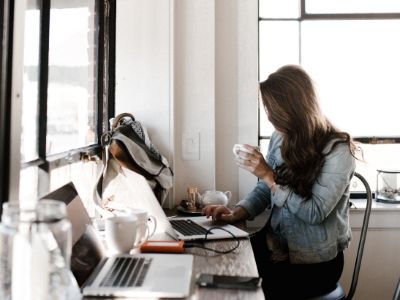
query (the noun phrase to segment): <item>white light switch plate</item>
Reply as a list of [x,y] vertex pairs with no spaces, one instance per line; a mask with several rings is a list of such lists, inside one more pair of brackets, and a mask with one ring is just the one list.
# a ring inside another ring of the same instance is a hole
[[198,132],[184,132],[182,135],[182,159],[188,161],[199,160],[200,158],[200,133]]

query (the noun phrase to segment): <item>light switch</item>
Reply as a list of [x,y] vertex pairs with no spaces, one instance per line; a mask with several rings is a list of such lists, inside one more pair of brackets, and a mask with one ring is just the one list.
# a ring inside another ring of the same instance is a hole
[[200,147],[200,133],[198,132],[184,132],[182,135],[182,159],[187,161],[194,160],[198,160],[200,159],[200,155],[199,151]]

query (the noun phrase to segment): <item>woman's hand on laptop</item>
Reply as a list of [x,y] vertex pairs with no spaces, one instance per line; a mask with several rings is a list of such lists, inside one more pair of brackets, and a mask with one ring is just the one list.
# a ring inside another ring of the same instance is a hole
[[204,207],[202,211],[204,215],[208,218],[212,217],[212,220],[217,221],[223,221],[229,223],[234,223],[246,219],[248,215],[247,211],[243,208],[241,207],[237,207],[233,210],[228,209],[226,206],[220,205],[209,205],[205,207]]

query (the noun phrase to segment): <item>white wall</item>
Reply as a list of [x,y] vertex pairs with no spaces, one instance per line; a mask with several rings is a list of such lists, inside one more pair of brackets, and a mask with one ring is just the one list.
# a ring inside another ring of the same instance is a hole
[[9,197],[9,202],[15,202],[19,200],[20,166],[21,157],[20,156],[21,151],[20,150],[21,142],[19,138],[21,134],[21,123],[23,91],[23,71],[24,41],[25,12],[27,3],[24,1],[16,1],[14,9],[14,27],[12,65],[13,70],[12,74],[11,111],[11,130],[10,137],[11,135],[10,154],[10,167],[9,180],[10,184]]
[[167,156],[171,150],[170,139],[171,132],[170,123],[171,116],[170,111],[170,45],[169,37],[170,33],[169,24],[170,20],[169,1],[151,0],[117,0],[116,46],[116,114],[124,112],[130,112],[147,127],[150,135],[161,152]]
[[[175,200],[185,199],[187,186],[197,186],[201,191],[208,188],[215,189],[215,171],[216,167],[215,152],[216,146],[215,117],[215,105],[216,101],[215,86],[215,5],[213,0],[200,1],[190,0],[188,1],[175,1],[174,24],[174,82],[175,106],[174,126],[175,142],[174,164],[175,178]],[[188,132],[199,133],[199,160],[183,160],[182,146],[182,134]]]
[[[164,155],[170,158],[175,175],[174,193],[173,200],[175,204],[185,197],[187,186],[198,186],[201,192],[208,189],[231,190],[235,202],[246,194],[255,184],[257,178],[243,171],[239,171],[233,161],[232,146],[236,142],[257,144],[257,46],[257,0],[205,0],[201,1],[193,0],[118,0],[117,5],[117,67],[116,106],[117,112],[129,111],[135,114],[149,129],[152,140]],[[182,139],[183,134],[194,134],[199,136],[199,157],[195,160],[183,160]]]
[[[170,34],[170,2],[157,0],[117,0],[116,48],[116,113],[129,112],[146,127],[153,143],[164,156],[173,164],[172,156],[173,152],[171,123],[172,119],[171,85]],[[173,199],[171,193],[169,203]]]
[[[238,97],[237,101],[238,109],[238,123],[237,142],[257,145],[258,141],[258,0],[250,0],[244,1],[238,0],[238,39],[237,43],[238,47],[238,64],[239,68],[238,73]],[[239,173],[238,183],[239,187],[239,199],[242,199],[254,186],[257,180],[254,176],[241,169]]]

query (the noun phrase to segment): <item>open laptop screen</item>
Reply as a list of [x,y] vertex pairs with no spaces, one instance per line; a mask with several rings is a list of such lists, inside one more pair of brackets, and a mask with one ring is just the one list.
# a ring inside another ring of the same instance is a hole
[[72,226],[72,240],[73,242],[71,258],[71,269],[80,287],[81,287],[86,280],[103,258],[105,257],[106,253],[105,249],[100,240],[96,235],[96,231],[92,225],[90,218],[72,182],[70,182],[49,194],[41,198],[62,201],[67,205],[67,214]]

